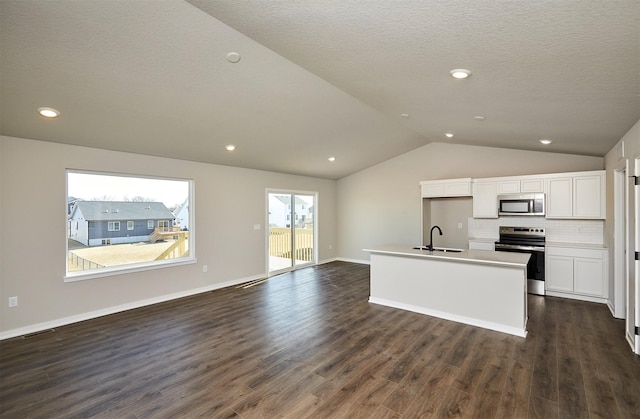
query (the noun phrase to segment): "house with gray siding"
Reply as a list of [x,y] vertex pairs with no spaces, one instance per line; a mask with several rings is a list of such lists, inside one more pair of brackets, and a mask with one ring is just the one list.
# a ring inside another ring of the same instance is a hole
[[112,244],[119,244],[149,241],[156,227],[169,227],[173,225],[175,217],[162,202],[132,202],[110,201],[76,201],[71,211],[68,228],[69,238],[87,246],[94,246]]

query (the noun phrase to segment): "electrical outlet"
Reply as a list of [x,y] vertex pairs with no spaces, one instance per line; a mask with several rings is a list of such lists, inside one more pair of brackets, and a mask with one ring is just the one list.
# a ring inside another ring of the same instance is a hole
[[208,270],[208,266],[207,265],[203,265],[203,271],[205,274]]
[[462,229],[463,228],[463,224],[462,223],[458,223],[457,226],[458,229]]
[[329,250],[332,250],[332,246],[330,243],[329,248]]
[[18,297],[16,296],[12,297],[9,297],[8,302],[9,307],[14,307],[18,306]]

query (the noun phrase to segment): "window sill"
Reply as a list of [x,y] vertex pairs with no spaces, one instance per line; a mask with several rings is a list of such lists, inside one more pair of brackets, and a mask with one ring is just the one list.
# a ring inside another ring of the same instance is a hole
[[184,258],[184,259],[161,262],[156,262],[152,264],[147,263],[141,264],[133,264],[119,267],[94,269],[89,273],[83,271],[68,273],[64,276],[64,282],[73,282],[93,279],[111,276],[128,274],[132,273],[166,268],[185,265],[194,264],[197,262],[197,258]]

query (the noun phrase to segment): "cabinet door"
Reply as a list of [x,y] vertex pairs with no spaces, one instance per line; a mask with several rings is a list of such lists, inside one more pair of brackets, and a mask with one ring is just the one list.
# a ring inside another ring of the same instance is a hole
[[471,181],[468,177],[464,179],[455,179],[436,181],[425,181],[421,182],[421,194],[423,198],[436,197],[448,197],[471,196]]
[[547,209],[546,218],[573,218],[573,179],[569,177],[565,178],[552,178],[547,180],[547,200],[546,205]]
[[604,294],[603,271],[603,263],[601,259],[592,259],[574,258],[574,291],[577,293],[594,296],[602,297]]
[[514,180],[512,181],[499,181],[498,184],[498,194],[502,194],[517,193],[521,192],[521,185],[519,180]]
[[583,176],[574,178],[573,183],[573,215],[578,218],[603,218],[601,207],[602,198],[602,190],[601,186],[602,180],[602,176]]
[[522,180],[521,183],[521,189],[520,187],[522,193],[540,193],[544,192],[544,179],[531,179],[529,180]]
[[545,278],[545,286],[547,290],[566,292],[573,292],[574,290],[573,280],[574,276],[574,260],[572,257],[547,255],[545,262],[546,275]]
[[444,196],[471,196],[470,181],[463,182],[453,182],[444,184]]
[[473,218],[498,218],[497,187],[497,182],[478,182],[473,185]]
[[442,197],[444,194],[444,185],[441,183],[432,183],[428,184],[422,184],[421,189],[422,197]]

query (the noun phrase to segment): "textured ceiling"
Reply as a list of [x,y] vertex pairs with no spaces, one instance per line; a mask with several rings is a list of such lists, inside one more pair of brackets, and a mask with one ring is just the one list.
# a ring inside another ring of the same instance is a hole
[[[336,179],[433,141],[603,156],[640,118],[640,1],[624,1],[380,1],[330,1],[126,0],[94,1],[0,0],[0,133],[4,135]],[[57,120],[45,121],[34,112],[40,106],[53,106],[63,113]],[[469,68],[474,75],[459,82],[448,75],[450,69]],[[242,58],[236,65],[224,59],[229,51],[239,52]],[[554,143],[545,148],[537,140],[550,137]],[[233,154],[223,150],[231,142],[239,147]],[[444,132],[454,132],[454,139],[445,139]],[[487,118],[482,123],[473,118],[479,114]]]

